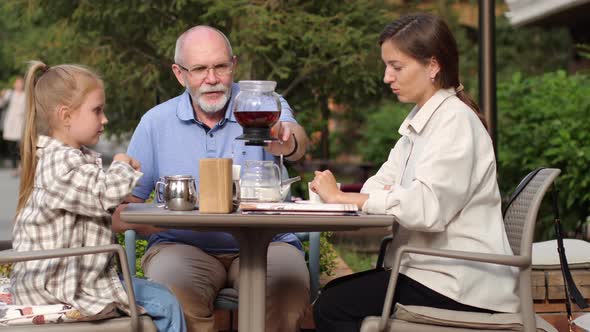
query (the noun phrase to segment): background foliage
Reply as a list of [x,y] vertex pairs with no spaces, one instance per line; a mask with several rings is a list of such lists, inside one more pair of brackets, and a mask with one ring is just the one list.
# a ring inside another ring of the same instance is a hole
[[[563,217],[567,228],[571,230],[581,226],[590,215],[590,173],[588,172],[590,163],[590,123],[585,120],[590,119],[590,77],[581,74],[569,75],[563,71],[556,71],[537,76],[526,77],[520,73],[515,73],[510,81],[501,83],[498,88],[498,107],[504,111],[499,119],[499,164],[502,184],[505,190],[515,187],[519,180],[530,171],[542,165],[560,168],[562,172],[558,179]],[[554,234],[550,223],[543,223],[544,227],[537,227],[540,238],[550,238]]]
[[400,137],[398,129],[405,118],[411,109],[411,105],[406,105],[396,102],[389,101],[377,106],[367,117],[367,121],[365,129],[362,133],[362,137],[357,144],[364,161],[370,162],[376,165],[382,164],[388,157],[390,151]]
[[[310,150],[310,157],[333,158],[344,152],[364,154],[377,163],[387,156],[390,146],[382,146],[382,159],[372,152],[368,154],[356,144],[373,125],[368,123],[371,113],[379,111],[383,100],[394,101],[394,97],[382,82],[383,68],[376,39],[382,27],[398,15],[415,10],[420,1],[411,1],[396,7],[388,1],[367,0],[351,1],[262,1],[230,0],[221,2],[208,0],[163,0],[114,2],[103,0],[92,1],[88,0],[4,0],[0,5],[2,17],[12,18],[0,21],[0,82],[6,85],[12,76],[24,72],[26,60],[40,59],[50,64],[77,62],[94,67],[106,80],[109,122],[108,131],[115,134],[130,134],[143,114],[159,100],[164,101],[181,93],[181,88],[170,71],[176,37],[189,27],[199,24],[208,24],[219,28],[229,36],[239,60],[236,79],[269,79],[278,81],[277,90],[289,100],[300,123],[304,124],[308,133],[321,132],[321,138]],[[496,34],[498,81],[509,79],[516,70],[525,74],[535,74],[566,67],[572,45],[566,29],[512,28],[503,16],[498,16]],[[477,98],[477,30],[459,23],[458,14],[451,5],[459,1],[444,0],[432,2],[431,10],[445,17],[454,33],[460,49],[462,81],[468,91]],[[329,117],[339,117],[338,126],[333,134],[328,131]],[[327,109],[330,103],[344,106],[344,111],[334,115]],[[392,136],[382,143],[394,143],[397,127],[392,122]]]
[[265,79],[278,81],[277,90],[289,100],[299,121],[306,124],[308,130],[323,132],[322,142],[311,154],[323,152],[328,156],[328,99],[349,105],[366,104],[367,99],[376,102],[379,98],[379,50],[376,43],[379,30],[391,16],[384,1],[260,1],[230,0],[226,1],[186,0],[127,1],[125,5],[114,1],[28,0],[6,0],[0,4],[1,16],[15,18],[5,23],[4,32],[10,36],[1,47],[4,52],[0,64],[6,60],[6,67],[24,70],[24,63],[31,59],[40,59],[48,63],[79,62],[95,68],[104,77],[107,89],[108,114],[111,121],[107,130],[116,134],[126,134],[133,130],[141,115],[159,100],[163,101],[181,93],[181,88],[173,76],[171,70],[175,40],[184,31],[193,25],[204,24],[214,26],[227,33],[239,62],[236,79]]

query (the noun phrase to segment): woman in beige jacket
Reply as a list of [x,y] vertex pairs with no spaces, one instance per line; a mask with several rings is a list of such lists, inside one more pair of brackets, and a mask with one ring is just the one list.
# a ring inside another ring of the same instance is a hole
[[[337,189],[335,178],[330,171],[318,172],[310,186],[327,203],[354,203],[366,213],[393,215],[401,230],[408,233],[408,245],[437,249],[473,251],[494,254],[512,254],[501,215],[501,199],[496,178],[496,164],[492,142],[480,117],[477,106],[463,90],[458,73],[458,52],[455,40],[445,22],[436,16],[425,14],[405,16],[386,26],[380,37],[382,59],[385,65],[384,81],[401,102],[416,104],[398,130],[402,136],[391,151],[388,159],[376,174],[365,183],[360,193],[344,193]],[[452,310],[480,312],[515,312],[519,308],[516,294],[516,271],[510,267],[411,254],[403,256],[393,302],[409,305],[420,305]],[[327,285],[313,308],[317,331],[359,332],[361,321],[365,316],[381,314],[391,271],[378,269],[336,279]]]

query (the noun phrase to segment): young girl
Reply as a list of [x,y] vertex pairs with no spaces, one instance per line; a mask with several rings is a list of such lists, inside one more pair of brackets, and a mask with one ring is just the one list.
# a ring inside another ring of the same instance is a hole
[[[102,79],[88,69],[75,65],[62,65],[51,67],[33,60],[27,74],[25,86],[27,110],[22,145],[22,174],[13,237],[13,248],[18,251],[26,251],[106,245],[112,243],[111,218],[108,211],[116,207],[131,191],[142,174],[138,162],[124,154],[117,154],[108,170],[103,171],[98,154],[84,147],[97,143],[108,121],[104,113],[104,91]],[[36,305],[65,303],[71,305],[85,316],[107,317],[119,310],[128,312],[129,302],[115,267],[114,254],[99,254],[15,263],[11,277],[11,286],[15,303]],[[180,305],[170,292],[162,286],[145,280],[134,279],[133,284],[138,303],[152,317],[159,331],[185,331],[185,323]]]
[[[401,137],[376,175],[367,180],[360,193],[343,193],[338,190],[335,179],[330,171],[317,172],[311,186],[325,202],[354,203],[366,213],[394,215],[400,231],[406,233],[410,246],[473,251],[494,254],[512,254],[504,226],[501,211],[501,200],[496,179],[496,165],[492,142],[480,118],[477,106],[464,91],[459,81],[459,62],[457,45],[446,23],[435,15],[419,14],[401,17],[385,27],[380,38],[382,60],[385,64],[384,81],[401,102],[416,104],[399,129]],[[516,285],[516,274],[513,268],[503,266],[411,254],[402,257],[394,301],[407,305],[421,305],[453,310],[480,312],[516,312],[520,303],[514,292]],[[363,317],[381,314],[391,271],[379,269],[344,277],[328,284],[315,304],[314,315],[317,331],[359,331]]]

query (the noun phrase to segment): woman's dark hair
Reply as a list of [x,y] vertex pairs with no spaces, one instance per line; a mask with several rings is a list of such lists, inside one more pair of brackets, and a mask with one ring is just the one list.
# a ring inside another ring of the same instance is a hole
[[[457,43],[445,21],[434,15],[421,13],[410,15],[402,16],[386,26],[380,35],[379,41],[380,45],[388,41],[393,42],[398,49],[415,59],[419,62],[424,64],[428,64],[433,56],[440,65],[440,70],[435,79],[434,83],[441,88],[447,89],[452,88],[456,89],[460,86],[459,77],[459,59]],[[459,89],[456,96],[471,108],[486,127],[485,120],[481,114],[479,108],[473,99],[463,90]]]

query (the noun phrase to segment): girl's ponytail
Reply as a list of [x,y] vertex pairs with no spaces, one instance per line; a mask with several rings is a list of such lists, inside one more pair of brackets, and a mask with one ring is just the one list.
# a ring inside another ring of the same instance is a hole
[[26,103],[25,120],[23,135],[21,142],[21,155],[22,173],[16,213],[17,216],[25,205],[32,192],[35,179],[35,173],[37,161],[36,156],[36,149],[38,133],[37,130],[37,106],[35,88],[37,80],[37,71],[47,72],[48,66],[39,61],[31,61],[26,75],[25,84]]

